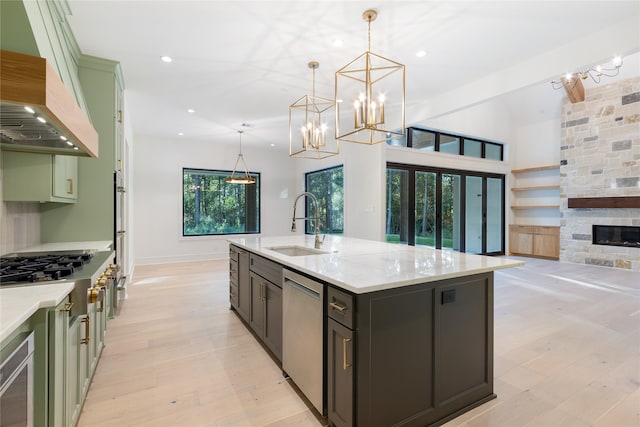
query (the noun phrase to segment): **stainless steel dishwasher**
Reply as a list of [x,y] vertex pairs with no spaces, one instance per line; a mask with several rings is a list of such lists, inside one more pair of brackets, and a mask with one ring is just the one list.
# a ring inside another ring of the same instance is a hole
[[283,370],[292,380],[319,412],[323,414],[323,311],[324,285],[290,270],[284,269],[283,274],[284,279],[283,288],[283,354],[282,358]]

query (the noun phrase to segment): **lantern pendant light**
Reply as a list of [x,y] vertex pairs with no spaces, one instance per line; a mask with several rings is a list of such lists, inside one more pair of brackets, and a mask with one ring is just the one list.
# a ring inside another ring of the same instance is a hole
[[335,73],[336,125],[336,140],[366,144],[375,144],[387,141],[404,135],[405,121],[405,66],[401,64],[371,52],[371,22],[377,18],[377,11],[367,9],[362,15],[368,26],[368,50]]
[[329,130],[329,122],[333,120],[335,101],[330,99],[315,96],[315,70],[319,68],[319,63],[315,61],[310,61],[307,66],[313,71],[313,80],[312,95],[305,95],[289,106],[289,132],[290,136],[289,153],[290,157],[316,159],[320,159],[339,154],[338,141],[333,138],[333,132]]
[[[242,153],[242,135],[244,131],[238,130],[240,137],[239,153],[234,167],[231,175],[227,178],[225,180],[226,183],[235,184],[253,184],[257,181],[249,174],[247,166]],[[244,168],[244,174],[241,170],[238,174],[238,166],[241,161]]]

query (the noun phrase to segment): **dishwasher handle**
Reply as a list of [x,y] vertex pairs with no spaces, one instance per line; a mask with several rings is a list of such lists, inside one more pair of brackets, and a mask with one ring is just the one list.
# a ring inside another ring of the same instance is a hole
[[290,278],[285,278],[284,284],[289,286],[305,294],[310,297],[319,301],[321,300],[320,293],[302,284],[295,281]]

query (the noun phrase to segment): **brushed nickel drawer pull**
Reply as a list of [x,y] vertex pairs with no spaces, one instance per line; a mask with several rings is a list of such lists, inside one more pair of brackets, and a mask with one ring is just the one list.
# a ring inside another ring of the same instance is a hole
[[333,301],[332,300],[329,304],[332,309],[337,310],[342,313],[344,313],[347,309],[348,307],[337,303]]

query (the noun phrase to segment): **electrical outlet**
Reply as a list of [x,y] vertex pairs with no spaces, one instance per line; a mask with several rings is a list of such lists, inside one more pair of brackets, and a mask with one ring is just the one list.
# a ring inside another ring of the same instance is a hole
[[456,296],[456,290],[454,289],[448,289],[450,290],[446,290],[442,291],[441,304],[444,304],[451,303],[455,302]]

